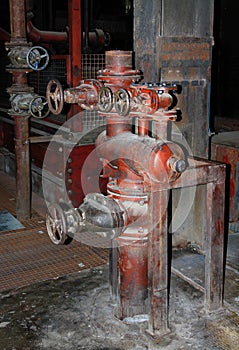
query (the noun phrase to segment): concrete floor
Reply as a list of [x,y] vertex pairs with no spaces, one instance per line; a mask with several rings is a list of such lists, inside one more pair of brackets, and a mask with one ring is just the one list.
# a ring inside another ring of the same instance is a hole
[[[219,312],[211,315],[205,315],[203,308],[203,294],[178,277],[172,274],[169,309],[171,334],[163,338],[157,346],[146,333],[147,321],[139,323],[124,323],[115,318],[113,313],[115,304],[110,295],[108,279],[108,264],[68,275],[58,279],[50,280],[0,294],[1,305],[0,310],[0,350],[20,349],[75,350],[79,349],[96,350],[154,350],[158,349],[177,350],[194,350],[239,349],[239,273],[238,269],[239,261],[238,249],[239,243],[239,234],[231,234],[229,241],[228,266],[226,276],[225,301],[225,308]],[[200,263],[196,266],[186,267],[195,275],[201,275]],[[185,256],[183,251],[181,256]]]
[[[202,293],[172,273],[169,303],[169,318],[171,333],[163,338],[158,345],[147,335],[147,319],[140,323],[128,323],[120,321],[114,317],[114,309],[116,305],[110,294],[108,279],[108,264],[75,272],[65,272],[63,277],[53,278],[24,287],[13,289],[0,293],[0,350],[36,350],[40,349],[55,350],[76,350],[80,349],[93,350],[155,350],[159,349],[172,350],[239,350],[239,233],[230,232],[228,242],[224,308],[218,312],[207,316],[204,311],[204,297]],[[178,250],[174,255],[173,267],[183,272],[190,278],[203,283],[204,258],[192,251]],[[13,189],[12,182],[10,187],[3,186],[8,189]]]

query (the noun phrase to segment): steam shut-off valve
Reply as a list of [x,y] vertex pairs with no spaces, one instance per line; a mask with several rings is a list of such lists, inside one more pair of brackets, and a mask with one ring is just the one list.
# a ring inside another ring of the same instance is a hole
[[26,93],[11,94],[10,100],[11,104],[11,108],[10,113],[13,115],[28,115],[32,116],[37,119],[41,119],[46,117],[49,113],[50,112],[46,98],[44,96],[40,96],[37,94],[30,92],[24,92]]
[[49,55],[46,49],[40,46],[35,46],[30,48],[27,46],[15,46],[9,51],[8,56],[9,59],[11,64],[8,68],[22,69],[31,69],[36,71],[40,71],[46,68],[49,62]]
[[[109,179],[107,186],[107,196],[100,193],[90,193],[86,195],[82,204],[77,208],[73,208],[70,202],[66,204],[52,204],[47,215],[47,225],[48,233],[52,241],[57,244],[63,244],[68,236],[80,240],[86,231],[89,238],[88,244],[94,244],[94,238],[99,237],[105,242],[109,242],[108,247],[117,246],[117,278],[112,280],[117,281],[117,309],[115,313],[118,318],[123,319],[138,315],[147,314],[149,293],[149,276],[148,272],[149,258],[150,236],[155,227],[160,227],[159,223],[153,221],[154,217],[159,211],[154,209],[152,214],[151,196],[153,191],[170,188],[171,184],[179,178],[186,168],[187,164],[183,150],[179,145],[169,140],[167,135],[168,123],[177,119],[179,113],[174,108],[176,101],[175,94],[179,91],[176,83],[141,83],[142,75],[139,71],[132,68],[132,53],[123,51],[107,51],[106,56],[106,68],[98,72],[98,80],[92,80],[82,81],[80,85],[74,88],[63,90],[58,81],[54,80],[48,83],[47,98],[52,112],[59,113],[64,102],[79,104],[82,108],[97,110],[101,115],[106,116],[106,130],[97,137],[95,145],[97,154],[103,163],[103,176]],[[168,208],[162,208],[165,203],[158,204],[161,213]]]

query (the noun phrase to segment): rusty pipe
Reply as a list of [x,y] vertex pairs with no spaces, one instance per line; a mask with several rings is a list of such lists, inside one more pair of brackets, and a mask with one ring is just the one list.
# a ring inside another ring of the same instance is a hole
[[[137,315],[142,315],[147,314],[148,283],[148,245],[147,241],[141,240],[134,241],[134,243],[124,240],[124,242],[119,243],[118,252],[118,263],[117,261],[119,275],[118,292],[119,296],[117,306],[116,315],[119,319],[123,319]],[[122,239],[118,238],[119,241]]]
[[47,31],[43,31],[38,29],[34,26],[30,20],[27,20],[27,31],[29,39],[33,42],[36,43],[42,42],[45,43],[62,42],[66,42],[68,39],[68,33],[66,32]]
[[[29,19],[27,22],[27,30],[28,36],[31,41],[35,43],[43,43],[47,44],[60,42],[63,43],[68,41],[69,40],[69,36],[67,31],[62,32],[50,31],[45,31],[37,29]],[[84,31],[82,34],[83,36],[83,40],[84,42],[87,35],[88,38],[87,45],[91,47],[103,47],[108,45],[108,35],[107,35],[100,29],[94,29],[96,30],[90,32],[86,35]]]
[[37,29],[33,24],[31,20],[34,16],[34,15],[32,11],[33,8],[33,4],[32,0],[26,0],[27,23],[26,27],[29,38],[32,42],[37,43],[41,42],[45,43],[60,42],[66,42],[68,39],[68,32],[45,31]]
[[30,164],[29,145],[27,141],[29,134],[29,119],[21,116],[14,116],[15,145],[16,165],[17,176],[16,177],[16,214],[19,219],[27,219],[30,217],[31,209],[30,171]]
[[16,41],[22,39],[22,41],[26,42],[26,32],[25,11],[25,1],[14,0],[10,0],[10,5],[9,3],[10,11],[10,19],[11,41]]
[[[29,133],[29,115],[25,114],[19,115],[11,110],[9,110],[9,114],[11,114],[14,119],[15,154],[16,158],[16,214],[19,219],[25,219],[30,217],[31,213],[30,173],[30,166],[29,145],[28,141]],[[10,0],[9,4],[10,12],[10,18],[11,40],[6,46],[7,49],[14,48],[19,46],[24,47],[29,45],[26,38],[25,9],[25,1]],[[7,91],[12,97],[16,94],[27,92],[31,92],[33,89],[28,86],[27,81],[27,69],[19,69],[15,67],[7,70],[12,74],[12,86]]]

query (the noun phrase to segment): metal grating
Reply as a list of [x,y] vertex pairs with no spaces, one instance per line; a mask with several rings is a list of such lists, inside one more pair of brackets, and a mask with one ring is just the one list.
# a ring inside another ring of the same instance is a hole
[[98,70],[103,69],[105,65],[105,54],[82,54],[82,61],[81,59],[82,65],[82,79],[96,79]]
[[[105,67],[105,54],[82,54],[82,79],[97,79],[97,72]],[[87,110],[83,112],[82,117],[83,132],[89,131],[94,129],[100,126],[105,125],[105,116],[98,115],[98,111],[87,111]]]
[[40,234],[38,230],[32,230],[14,233],[0,234],[0,250],[1,260],[0,283],[0,292],[29,285],[37,282],[60,277],[71,273],[78,272],[84,269],[91,268],[105,264],[108,258],[108,251],[100,248],[95,249],[75,241],[68,245],[59,246],[52,244],[46,233],[42,231]]
[[[52,56],[49,64],[44,70],[31,72],[29,75],[29,85],[33,87],[35,92],[41,95],[45,95],[46,91],[46,87],[49,80],[55,78],[59,80],[63,86],[66,86],[70,76],[70,72],[67,70],[69,57],[70,56],[66,55],[64,56]],[[105,65],[105,54],[82,54],[82,61],[81,59],[82,67],[82,79],[96,79],[98,70],[103,69]]]
[[[12,231],[4,232],[0,233],[0,252],[1,260],[0,283],[0,292],[25,286],[41,281],[49,279],[56,278],[75,272],[105,264],[108,260],[108,249],[104,249],[100,247],[93,247],[74,240],[69,244],[58,246],[53,244],[48,237],[46,230],[44,217],[34,212],[31,219],[22,221],[24,228]],[[14,178],[0,172],[0,210],[4,209],[10,211],[14,216],[16,203],[15,200],[15,187],[13,183]]]

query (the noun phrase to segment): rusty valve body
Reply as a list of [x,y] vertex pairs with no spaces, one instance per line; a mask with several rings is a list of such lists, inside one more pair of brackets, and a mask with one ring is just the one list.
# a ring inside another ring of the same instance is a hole
[[44,48],[40,46],[36,46],[29,48],[29,46],[16,46],[11,48],[8,54],[8,57],[11,63],[9,67],[9,68],[22,69],[26,69],[26,68],[38,71],[45,69],[48,64],[49,60],[49,56],[47,50]]
[[[109,179],[107,187],[107,196],[98,193],[88,194],[79,208],[62,211],[60,216],[64,218],[61,230],[68,234],[80,234],[85,230],[117,243],[118,299],[118,306],[116,314],[120,319],[147,313],[148,283],[148,237],[152,229],[151,216],[149,212],[149,201],[151,189],[160,188],[163,184],[175,181],[186,168],[186,162],[184,153],[179,145],[165,139],[168,120],[175,120],[178,112],[172,108],[176,99],[174,93],[178,91],[177,84],[161,83],[141,83],[142,75],[139,71],[132,68],[132,52],[108,51],[106,55],[106,68],[98,72],[98,80],[83,81],[78,87],[69,89],[63,92],[60,86],[50,93],[51,83],[48,87],[48,98],[53,100],[59,111],[62,106],[63,102],[76,103],[86,109],[97,109],[101,114],[106,116],[106,130],[99,135],[96,141],[96,150],[99,157],[103,162],[103,176]],[[150,126],[154,122],[156,131],[153,138]],[[54,235],[49,224],[50,236]],[[63,239],[59,239],[58,243],[62,243]]]

